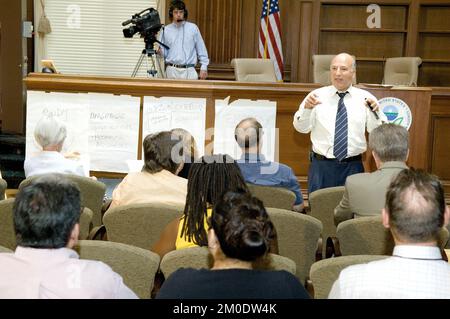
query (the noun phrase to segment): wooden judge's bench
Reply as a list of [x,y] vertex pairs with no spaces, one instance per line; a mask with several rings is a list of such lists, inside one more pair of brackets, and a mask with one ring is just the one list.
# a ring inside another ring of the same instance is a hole
[[[284,83],[249,83],[229,81],[195,81],[156,79],[147,79],[89,76],[76,76],[53,74],[44,74],[36,73],[28,76],[25,80],[27,90],[40,90],[54,92],[90,92],[120,94],[124,94],[136,96],[175,97],[191,97],[206,98],[207,102],[206,117],[206,128],[212,128],[214,124],[214,99],[223,99],[230,96],[230,102],[237,99],[270,100],[277,102],[277,111],[276,126],[279,130],[278,142],[279,161],[292,167],[300,182],[303,190],[307,189],[306,183],[309,165],[309,153],[311,146],[309,134],[303,134],[296,132],[292,124],[293,116],[304,97],[312,90],[321,86],[316,84]],[[450,88],[435,88],[431,87],[405,88],[366,87],[362,85],[357,85],[372,93],[379,99],[386,97],[395,97],[404,101],[410,107],[412,114],[412,124],[410,128],[410,153],[408,163],[410,167],[422,168],[437,175],[443,181],[448,195],[450,190]],[[366,170],[371,171],[375,170],[375,166],[369,152],[366,152],[365,161]],[[97,176],[108,176],[112,173],[92,172]],[[212,140],[206,140],[204,144],[210,144]]]

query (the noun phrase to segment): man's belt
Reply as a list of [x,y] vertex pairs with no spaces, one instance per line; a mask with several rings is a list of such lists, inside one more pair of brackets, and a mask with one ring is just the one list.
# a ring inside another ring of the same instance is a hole
[[[322,155],[312,152],[314,158],[315,158],[319,160],[332,161],[339,161],[338,159],[334,158],[328,158]],[[346,162],[361,161],[362,159],[362,155],[360,154],[355,156],[346,158],[339,162]]]
[[195,64],[180,64],[166,63],[166,66],[172,66],[176,68],[188,68],[195,67]]

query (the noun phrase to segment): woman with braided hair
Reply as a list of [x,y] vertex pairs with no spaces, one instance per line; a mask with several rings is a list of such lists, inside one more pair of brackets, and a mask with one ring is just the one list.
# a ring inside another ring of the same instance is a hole
[[[211,216],[212,208],[225,192],[229,191],[245,193],[249,192],[239,168],[234,159],[227,155],[217,154],[219,155],[204,156],[197,162],[193,163],[189,172],[188,179],[186,202],[183,216],[174,220],[166,226],[161,235],[159,240],[151,249],[162,257],[167,253],[173,250],[191,247],[208,245],[207,232],[207,218]],[[277,250],[274,246],[272,252]]]

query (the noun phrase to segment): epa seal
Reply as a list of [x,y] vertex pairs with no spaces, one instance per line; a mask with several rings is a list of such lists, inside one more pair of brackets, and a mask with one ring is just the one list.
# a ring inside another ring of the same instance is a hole
[[380,106],[380,110],[384,113],[389,123],[397,124],[402,126],[409,130],[412,123],[412,116],[411,111],[409,107],[403,100],[393,97],[387,97],[377,100]]

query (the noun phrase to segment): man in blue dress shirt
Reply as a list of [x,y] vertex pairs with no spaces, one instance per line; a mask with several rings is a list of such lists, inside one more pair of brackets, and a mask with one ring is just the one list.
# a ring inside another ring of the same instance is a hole
[[252,184],[268,186],[281,187],[291,190],[296,196],[296,200],[293,207],[294,211],[302,212],[304,208],[303,199],[298,181],[293,171],[289,166],[279,163],[265,160],[264,155],[260,153],[262,144],[262,125],[254,118],[245,118],[235,127],[235,137],[236,141],[241,148],[243,153],[241,159],[237,161],[246,182]]
[[[196,24],[186,21],[188,14],[184,1],[176,0],[170,3],[169,12],[169,16],[172,22],[164,28],[160,35],[160,41],[169,47],[169,50],[161,46],[159,51],[163,54],[165,60],[166,70],[166,77],[173,79],[206,79],[207,75],[207,68],[209,61],[207,50],[204,41]],[[195,69],[197,62],[200,62],[200,75],[198,75]]]

